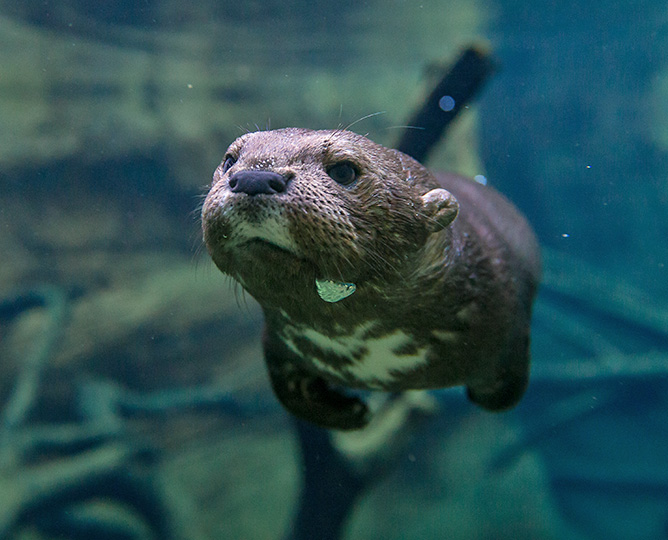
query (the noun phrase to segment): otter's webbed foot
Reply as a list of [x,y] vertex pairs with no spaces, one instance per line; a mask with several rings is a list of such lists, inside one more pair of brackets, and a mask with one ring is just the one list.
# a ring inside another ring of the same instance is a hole
[[358,398],[346,395],[334,389],[323,379],[301,370],[290,362],[284,362],[277,365],[268,362],[271,383],[276,396],[284,407],[295,416],[324,428],[343,430],[352,430],[364,428],[369,420],[369,411],[367,405]]

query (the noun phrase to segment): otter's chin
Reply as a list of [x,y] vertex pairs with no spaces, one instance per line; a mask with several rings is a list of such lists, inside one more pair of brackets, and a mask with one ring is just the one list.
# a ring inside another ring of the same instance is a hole
[[238,244],[214,250],[211,254],[215,264],[223,272],[236,280],[257,300],[261,302],[271,300],[272,304],[279,298],[291,295],[300,295],[303,290],[312,286],[316,270],[311,263],[292,252],[265,240],[253,238]]
[[294,269],[310,264],[297,254],[283,247],[259,238],[253,238],[231,246],[229,245],[219,250],[214,250],[212,257],[218,266],[223,272],[241,277],[241,281],[245,281],[245,276],[254,275],[270,276],[294,272]]
[[324,260],[324,257],[317,260],[305,257],[289,249],[260,238],[253,238],[235,246],[234,251],[242,255],[246,267],[254,261],[253,268],[262,268],[269,273],[280,273],[290,269],[308,273],[310,279],[312,275],[319,278],[337,281],[345,281],[352,273],[351,268],[342,275],[339,269],[345,265],[345,260],[337,264],[331,260]]

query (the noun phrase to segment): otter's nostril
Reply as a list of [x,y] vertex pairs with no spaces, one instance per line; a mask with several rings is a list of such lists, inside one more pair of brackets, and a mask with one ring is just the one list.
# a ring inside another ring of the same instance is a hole
[[280,180],[272,178],[270,179],[269,180],[269,185],[275,192],[280,193],[285,191],[286,187],[286,181],[282,179]]

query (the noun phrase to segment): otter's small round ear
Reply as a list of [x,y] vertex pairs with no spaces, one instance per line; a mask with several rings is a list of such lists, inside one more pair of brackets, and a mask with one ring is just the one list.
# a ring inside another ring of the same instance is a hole
[[423,205],[422,214],[428,218],[427,227],[430,232],[437,232],[443,229],[452,223],[458,214],[459,208],[459,204],[455,197],[448,191],[441,188],[430,190],[421,197]]

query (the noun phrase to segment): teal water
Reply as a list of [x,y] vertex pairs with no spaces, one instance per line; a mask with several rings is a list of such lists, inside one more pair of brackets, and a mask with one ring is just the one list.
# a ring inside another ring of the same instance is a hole
[[[207,0],[189,6],[174,0],[127,0],[108,3],[0,0],[0,292],[0,533],[0,538],[385,539],[655,539],[668,537],[668,376],[668,15],[662,2],[650,1],[568,5],[501,1],[232,2]],[[376,444],[296,426],[273,398],[261,360],[261,316],[255,302],[216,271],[201,245],[197,209],[228,144],[245,131],[290,126],[330,128],[364,119],[351,129],[391,146],[443,67],[471,43],[486,43],[498,69],[430,156],[429,166],[483,177],[517,204],[529,218],[544,248],[545,277],[534,316],[532,382],[524,399],[515,410],[493,416],[470,405],[459,388],[434,393],[436,412],[420,401],[405,428]]]

